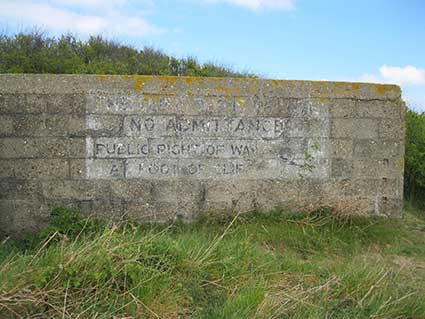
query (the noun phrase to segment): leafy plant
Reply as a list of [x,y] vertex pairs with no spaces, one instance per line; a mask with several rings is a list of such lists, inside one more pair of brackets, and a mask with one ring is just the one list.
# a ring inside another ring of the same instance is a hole
[[407,199],[422,206],[425,204],[425,113],[417,113],[409,109],[406,114],[406,128],[405,151],[405,195]]
[[62,237],[68,238],[68,240],[72,240],[81,235],[85,236],[89,236],[94,234],[104,226],[105,222],[94,218],[87,218],[80,213],[74,210],[65,208],[54,208],[51,213],[51,219],[48,227],[36,234],[31,234],[27,235],[21,244],[25,248],[29,248],[37,246],[40,242],[47,241],[50,243],[59,241]]

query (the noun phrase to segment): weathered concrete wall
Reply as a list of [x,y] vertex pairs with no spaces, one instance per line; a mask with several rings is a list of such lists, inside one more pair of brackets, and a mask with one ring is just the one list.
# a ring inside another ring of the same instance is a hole
[[119,217],[125,214],[133,218],[145,220],[164,220],[180,216],[190,220],[198,211],[233,211],[268,210],[278,206],[298,211],[330,205],[345,213],[365,213],[400,216],[402,207],[404,114],[404,107],[398,86],[351,83],[240,79],[67,75],[0,75],[0,227],[3,232],[18,234],[23,231],[38,229],[48,221],[50,209],[56,206],[72,206],[87,214]]

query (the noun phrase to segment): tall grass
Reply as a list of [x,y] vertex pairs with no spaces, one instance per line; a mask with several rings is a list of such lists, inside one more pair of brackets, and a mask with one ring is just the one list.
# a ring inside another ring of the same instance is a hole
[[414,212],[407,212],[405,220],[350,218],[340,219],[324,214],[290,216],[279,212],[268,215],[238,216],[234,218],[203,217],[191,225],[177,224],[161,226],[125,224],[119,225],[91,221],[67,211],[57,211],[51,227],[37,237],[19,243],[8,241],[3,243],[0,250],[0,318],[425,318],[425,220]]

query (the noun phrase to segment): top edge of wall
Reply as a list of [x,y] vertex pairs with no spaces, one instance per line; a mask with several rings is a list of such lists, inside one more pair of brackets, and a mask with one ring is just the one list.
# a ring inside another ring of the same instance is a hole
[[398,85],[351,82],[312,81],[292,80],[275,80],[251,78],[186,77],[166,76],[124,75],[76,75],[66,74],[62,75],[50,74],[0,74],[0,94],[14,93],[55,94],[87,94],[101,92],[105,93],[136,94],[186,95],[201,96],[245,96],[262,95],[277,96],[287,98],[318,98],[322,99],[341,98],[349,98],[363,100],[395,100],[401,98],[401,89]]

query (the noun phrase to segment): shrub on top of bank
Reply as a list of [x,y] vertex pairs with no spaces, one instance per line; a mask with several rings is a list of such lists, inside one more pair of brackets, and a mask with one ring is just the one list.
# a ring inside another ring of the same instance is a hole
[[85,42],[72,35],[63,35],[59,37],[50,37],[39,31],[19,33],[14,35],[0,34],[0,73],[38,73],[61,74],[115,74],[148,75],[197,76],[236,77],[253,77],[254,75],[247,72],[238,72],[229,67],[212,63],[201,64],[194,57],[178,58],[166,54],[159,50],[146,46],[140,50],[130,46],[98,36],[91,36]]

